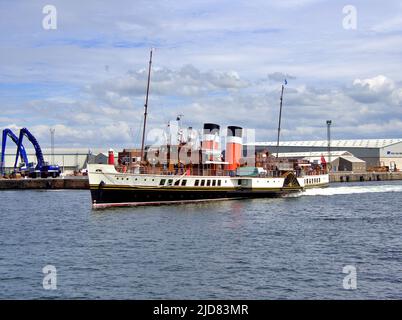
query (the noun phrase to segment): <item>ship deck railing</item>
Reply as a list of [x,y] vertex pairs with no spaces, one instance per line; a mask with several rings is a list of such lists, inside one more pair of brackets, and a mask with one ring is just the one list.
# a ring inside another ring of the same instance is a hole
[[[267,170],[266,172],[260,173],[253,175],[238,175],[236,170],[213,169],[191,168],[193,169],[180,168],[173,170],[164,169],[159,167],[134,167],[129,169],[119,166],[115,168],[117,171],[122,173],[139,174],[152,174],[156,175],[177,176],[187,175],[196,176],[205,176],[248,177],[259,177],[264,178],[281,177],[285,174],[289,172],[289,170],[286,171],[282,170]],[[323,170],[319,170],[305,171],[294,170],[293,173],[298,177],[314,175],[326,174],[327,172]]]

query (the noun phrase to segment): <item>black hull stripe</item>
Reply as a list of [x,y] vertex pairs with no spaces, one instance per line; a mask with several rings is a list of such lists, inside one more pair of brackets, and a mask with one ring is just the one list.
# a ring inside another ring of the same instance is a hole
[[278,197],[287,194],[301,191],[301,188],[289,189],[261,190],[235,190],[227,191],[195,190],[184,192],[181,190],[170,190],[170,192],[161,192],[161,190],[128,189],[122,189],[118,190],[106,188],[92,188],[91,191],[92,202],[94,207],[101,207],[109,204],[115,206],[119,204],[126,206],[127,204],[134,205],[159,204],[168,203],[193,202],[240,198],[255,198]]

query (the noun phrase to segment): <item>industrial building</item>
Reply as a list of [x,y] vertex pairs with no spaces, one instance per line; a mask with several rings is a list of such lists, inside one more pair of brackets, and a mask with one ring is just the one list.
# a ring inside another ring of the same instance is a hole
[[[53,155],[50,148],[46,149],[42,149],[45,161],[59,165],[62,172],[67,174],[84,169],[87,163],[107,163],[108,153],[103,149],[74,148],[55,148]],[[13,171],[16,154],[14,148],[8,148],[5,154],[5,172],[9,172]],[[36,155],[34,149],[26,149],[27,155],[30,162],[36,162]],[[117,158],[117,153],[115,153],[115,158]]]
[[331,154],[331,158],[329,158],[327,152],[305,152],[283,153],[279,153],[277,158],[282,159],[299,160],[306,161],[309,163],[322,164],[322,159],[324,158],[326,164],[331,163],[331,169],[333,172],[344,171],[356,172],[357,173],[366,171],[366,162],[354,156],[349,152],[345,151],[332,151]]
[[[355,157],[365,162],[367,169],[382,166],[387,166],[392,171],[402,169],[402,139],[370,139],[366,140],[332,140],[330,146],[331,154],[338,151],[348,152]],[[304,152],[311,153],[315,152],[328,156],[328,140],[320,140],[316,141],[281,141],[277,150],[277,142],[258,142],[245,144],[245,148],[250,147],[255,147],[255,152],[260,152],[267,149],[271,154],[282,153],[297,153]]]

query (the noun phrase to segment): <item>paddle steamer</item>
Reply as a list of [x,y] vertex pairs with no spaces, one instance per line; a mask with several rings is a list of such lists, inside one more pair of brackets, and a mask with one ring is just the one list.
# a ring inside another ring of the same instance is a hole
[[[300,170],[295,163],[281,162],[267,151],[262,154],[243,155],[243,128],[236,126],[228,126],[226,137],[226,150],[222,150],[221,145],[220,126],[213,123],[204,123],[201,141],[197,146],[191,138],[192,128],[188,128],[188,139],[179,141],[176,146],[169,144],[146,149],[144,145],[145,136],[152,56],[151,49],[149,64],[141,150],[140,156],[134,163],[131,158],[128,164],[115,165],[113,152],[109,154],[109,164],[88,164],[88,172],[93,208],[101,208],[115,206],[127,206],[169,204],[218,200],[272,197],[277,197],[299,192],[308,187],[319,187],[326,186],[329,182],[328,174],[317,168],[307,173]],[[281,104],[282,110],[283,87],[282,85]],[[278,137],[279,143],[280,122],[279,120]]]

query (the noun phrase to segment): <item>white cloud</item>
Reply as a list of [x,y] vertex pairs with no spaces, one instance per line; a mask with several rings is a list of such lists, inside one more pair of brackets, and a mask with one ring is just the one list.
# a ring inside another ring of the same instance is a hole
[[354,99],[361,102],[365,103],[369,103],[382,102],[385,104],[396,106],[400,106],[400,92],[401,88],[396,87],[395,82],[383,75],[379,75],[374,77],[365,79],[355,79],[353,83],[353,87],[348,90],[349,95]]
[[293,76],[292,75],[280,72],[275,72],[273,73],[268,74],[268,78],[273,81],[280,82],[284,82],[285,78],[287,80],[293,80],[297,78]]
[[[225,90],[236,90],[247,87],[248,83],[242,79],[236,71],[226,71],[222,72],[216,71],[207,71],[203,72],[190,65],[183,65],[179,70],[174,70],[167,68],[154,68],[151,73],[151,95],[172,96],[176,95],[183,96],[198,96],[208,94],[214,91]],[[94,94],[115,105],[125,106],[129,106],[132,102],[129,97],[138,96],[144,96],[146,87],[147,72],[144,68],[136,71],[130,71],[127,75],[108,80],[104,82],[95,84],[90,87],[90,91]]]
[[307,6],[314,4],[318,2],[323,2],[323,0],[282,0],[280,1],[276,1],[272,2],[272,5],[289,9],[290,8],[296,8],[300,7]]
[[391,98],[394,105],[397,105],[402,107],[402,88],[401,88],[394,90],[392,93]]
[[389,92],[393,90],[395,86],[393,81],[382,75],[378,75],[378,76],[371,78],[360,80],[362,79],[355,79],[353,83],[354,86],[357,87],[371,91],[376,93],[380,93]]
[[391,19],[387,19],[387,20],[381,23],[377,24],[372,27],[372,31],[383,33],[389,32],[402,31],[402,16],[398,16]]

